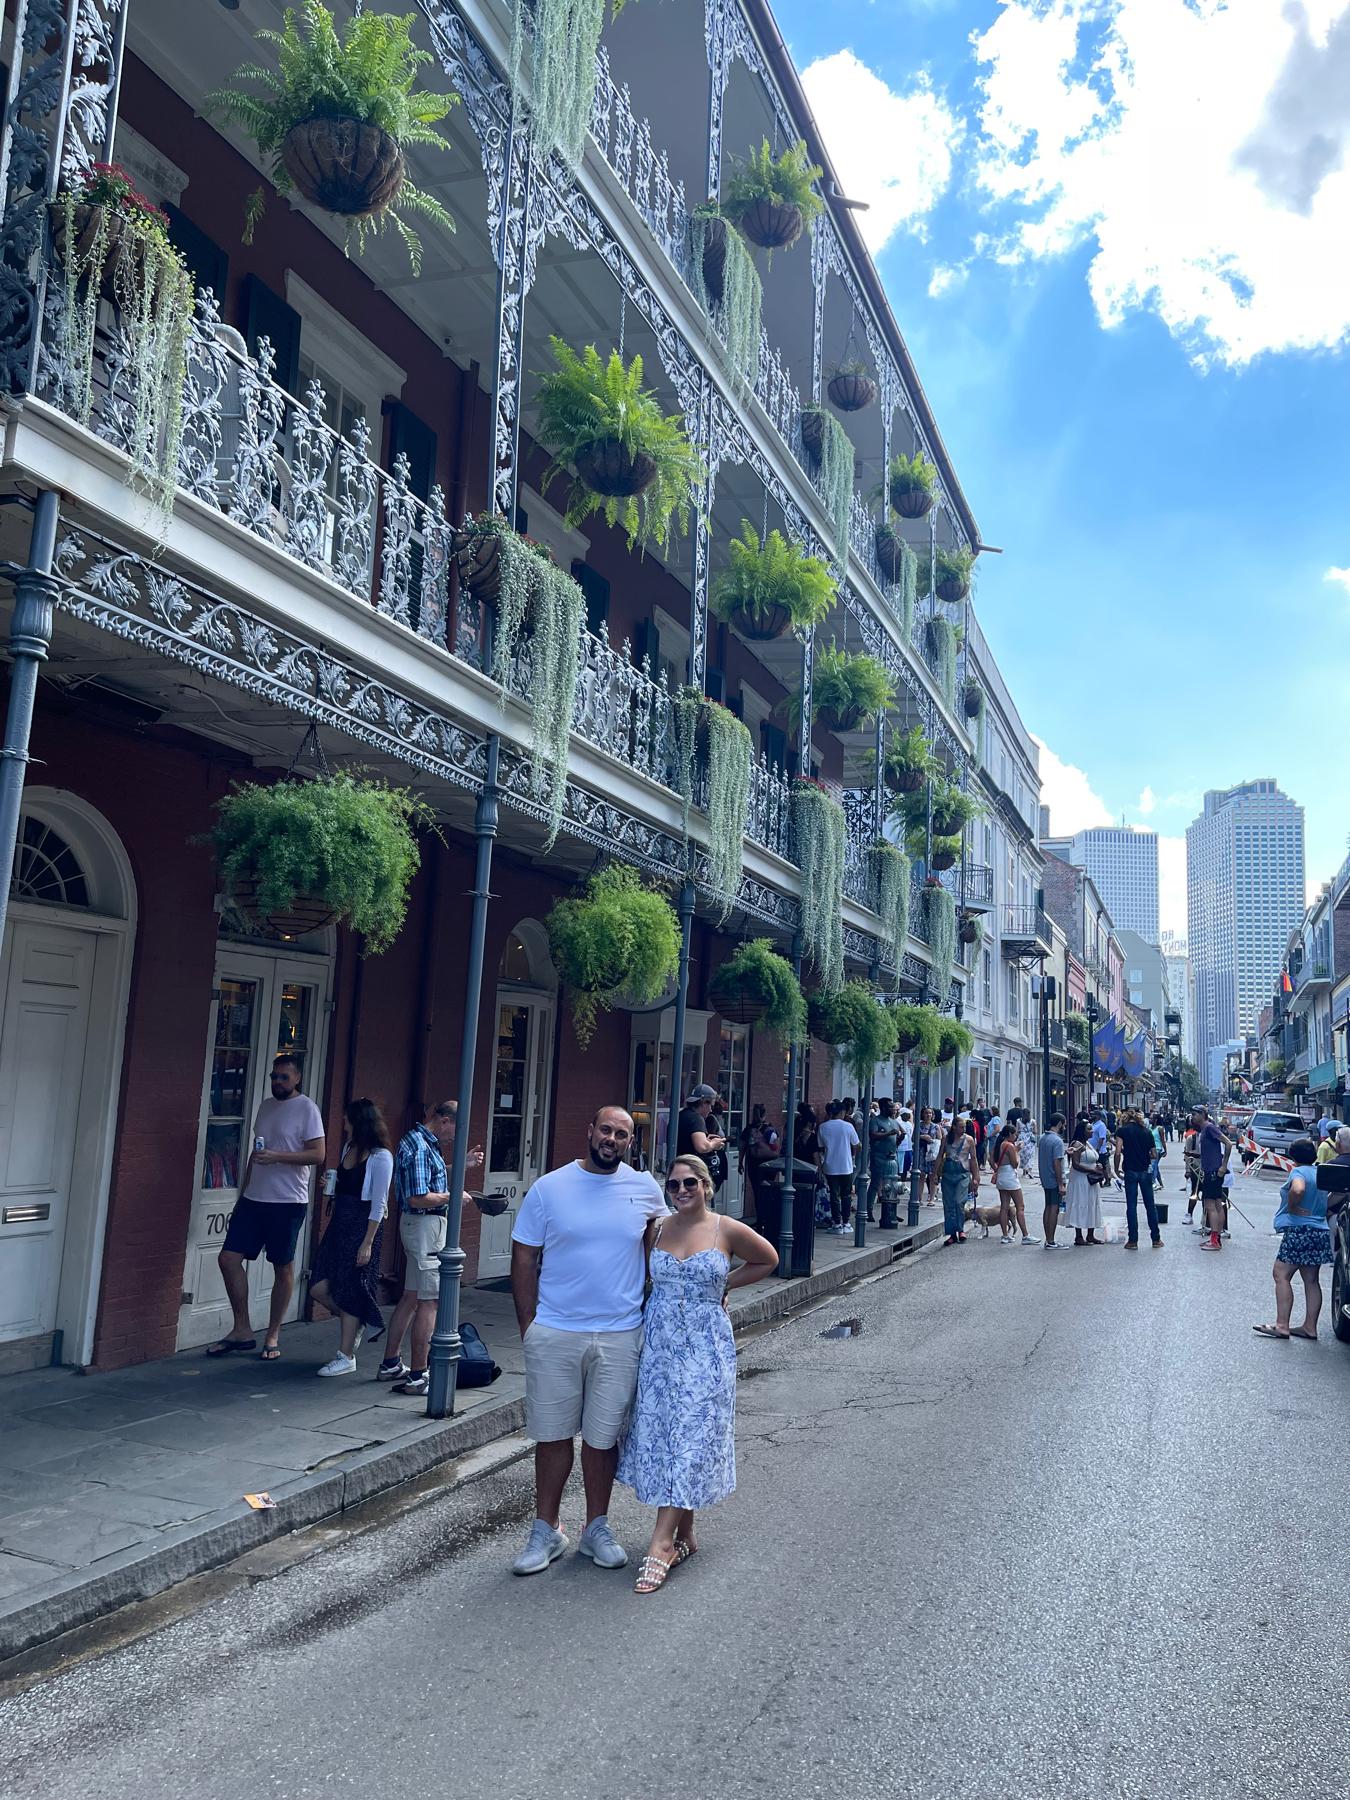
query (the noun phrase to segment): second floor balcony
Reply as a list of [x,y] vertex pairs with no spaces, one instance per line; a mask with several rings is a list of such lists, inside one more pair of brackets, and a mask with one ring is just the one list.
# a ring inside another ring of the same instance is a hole
[[1053,943],[1049,917],[1040,906],[1009,905],[1004,907],[999,919],[1001,950],[1006,957],[1016,959],[1037,959],[1050,953]]

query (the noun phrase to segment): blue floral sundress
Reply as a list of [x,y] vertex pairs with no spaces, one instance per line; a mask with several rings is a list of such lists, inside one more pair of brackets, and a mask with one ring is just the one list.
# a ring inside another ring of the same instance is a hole
[[650,1255],[652,1289],[644,1315],[644,1338],[635,1399],[620,1457],[617,1474],[643,1504],[701,1510],[722,1501],[735,1487],[734,1418],[737,1358],[731,1323],[722,1305],[731,1260],[717,1244],[681,1260],[657,1244]]

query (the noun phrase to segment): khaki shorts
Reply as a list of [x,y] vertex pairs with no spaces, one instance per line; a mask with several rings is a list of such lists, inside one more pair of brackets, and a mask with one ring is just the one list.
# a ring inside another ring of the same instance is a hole
[[608,1332],[566,1331],[534,1323],[526,1330],[524,1341],[526,1388],[526,1434],[537,1442],[569,1441],[580,1431],[585,1443],[596,1449],[610,1449],[618,1443],[634,1398],[643,1328]]
[[439,1254],[446,1244],[447,1220],[446,1216],[420,1212],[411,1212],[400,1215],[400,1236],[406,1259],[405,1292],[415,1291],[419,1301],[434,1301],[438,1298],[440,1269]]

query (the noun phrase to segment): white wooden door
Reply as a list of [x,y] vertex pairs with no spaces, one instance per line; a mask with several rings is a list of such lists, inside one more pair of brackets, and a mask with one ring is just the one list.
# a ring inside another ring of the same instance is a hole
[[[196,1185],[189,1225],[177,1346],[184,1348],[210,1342],[229,1329],[231,1315],[217,1261],[248,1159],[257,1107],[268,1092],[272,1057],[282,1052],[299,1056],[303,1066],[303,1090],[312,1097],[320,1094],[330,969],[324,960],[278,956],[224,945],[218,955],[209,1026]],[[261,1256],[249,1264],[250,1315],[255,1328],[267,1321],[272,1283],[271,1266]],[[298,1280],[287,1318],[298,1317],[303,1302],[304,1282]],[[297,1268],[308,1266],[308,1223],[297,1247]]]
[[553,995],[502,988],[497,993],[497,1028],[488,1144],[485,1149],[484,1192],[504,1194],[508,1209],[497,1218],[482,1218],[478,1279],[487,1280],[510,1275],[511,1234],[521,1200],[543,1168],[551,1080],[554,1004]]
[[92,932],[16,919],[8,935],[0,1029],[0,1342],[39,1335],[54,1330],[74,1167],[74,1152],[86,1048],[96,939]]

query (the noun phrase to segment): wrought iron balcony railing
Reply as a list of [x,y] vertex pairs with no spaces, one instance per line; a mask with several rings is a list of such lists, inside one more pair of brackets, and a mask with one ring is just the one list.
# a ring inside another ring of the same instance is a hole
[[1006,906],[1001,921],[1001,938],[1005,951],[1011,954],[1018,954],[1032,947],[1043,947],[1048,952],[1051,947],[1052,939],[1048,916],[1042,908],[1035,906]]
[[994,890],[993,871],[990,865],[967,861],[964,865],[964,882],[961,892],[965,906],[971,911],[990,911],[994,905]]

